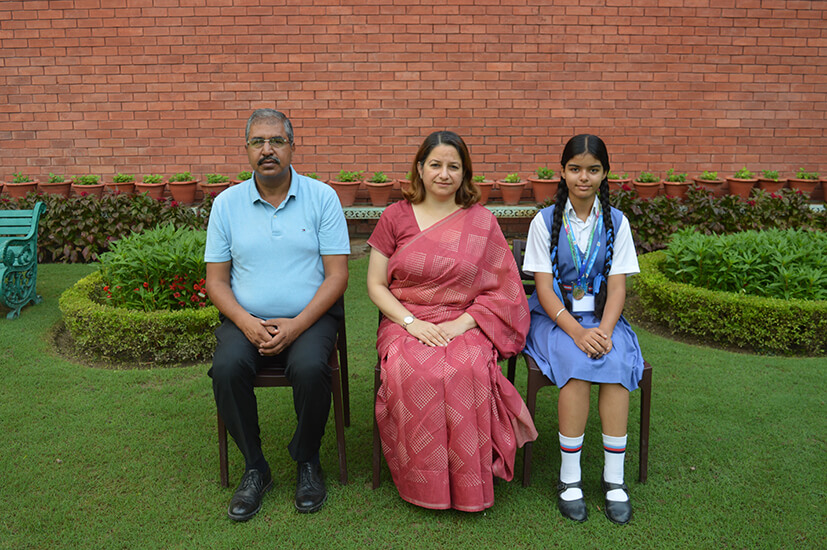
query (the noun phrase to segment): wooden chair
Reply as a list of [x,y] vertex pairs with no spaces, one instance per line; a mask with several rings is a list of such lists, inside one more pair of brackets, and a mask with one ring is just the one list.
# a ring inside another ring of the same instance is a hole
[[39,220],[46,207],[43,202],[37,202],[32,210],[0,210],[0,301],[12,310],[7,314],[7,319],[14,319],[18,317],[22,307],[31,302],[35,304],[42,302],[42,297],[36,294],[37,268],[37,241]]
[[[344,486],[348,481],[344,429],[349,423],[349,409],[347,393],[347,348],[344,315],[337,331],[337,341],[329,359],[329,364],[331,371],[333,406],[339,465],[339,479]],[[221,416],[217,413],[220,471],[220,482],[223,487],[229,487],[228,466],[228,444],[227,431]],[[254,381],[254,387],[282,387],[291,386],[284,373],[284,368],[275,367],[260,369]]]
[[[381,441],[378,425],[374,411],[372,411],[373,421],[373,451],[372,464],[373,468],[372,487],[374,489],[378,488],[381,482],[381,474],[382,454]],[[381,360],[377,353],[377,361],[374,370],[374,396],[373,403],[375,404],[377,394],[381,384]],[[381,322],[382,314],[380,310],[379,315],[379,322]]]
[[[644,368],[642,378],[639,385],[640,389],[640,431],[639,454],[639,483],[645,483],[647,479],[648,469],[649,434],[652,385],[652,367],[648,362],[644,362]],[[540,370],[534,359],[523,351],[524,358],[528,369],[527,394],[526,403],[531,416],[535,417],[537,391],[544,386],[554,385]],[[533,294],[535,287],[533,277],[526,275],[522,270],[523,259],[526,241],[520,240],[514,240],[512,249],[523,283],[527,295]],[[530,486],[532,451],[532,442],[527,442],[524,447],[523,474],[523,486]],[[508,360],[507,367],[507,378],[513,383],[515,379],[517,355]]]

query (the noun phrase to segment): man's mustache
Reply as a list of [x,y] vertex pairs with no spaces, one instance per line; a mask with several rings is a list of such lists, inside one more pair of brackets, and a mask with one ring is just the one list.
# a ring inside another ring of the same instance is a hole
[[279,165],[280,165],[280,160],[275,156],[269,155],[271,156],[266,156],[261,158],[258,162],[258,165],[260,165],[267,161],[272,161]]

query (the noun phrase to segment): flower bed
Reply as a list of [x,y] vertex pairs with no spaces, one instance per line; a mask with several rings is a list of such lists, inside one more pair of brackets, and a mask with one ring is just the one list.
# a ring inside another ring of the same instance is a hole
[[663,250],[639,256],[641,273],[631,279],[645,317],[649,320],[664,324],[673,331],[713,340],[760,353],[821,355],[827,353],[827,300],[786,300],[710,290],[668,280],[663,271],[666,255]]

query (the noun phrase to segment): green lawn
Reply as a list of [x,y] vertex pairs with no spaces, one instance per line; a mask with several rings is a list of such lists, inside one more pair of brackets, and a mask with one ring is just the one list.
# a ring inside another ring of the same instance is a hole
[[[532,487],[521,487],[519,472],[514,481],[497,483],[495,507],[483,513],[439,512],[416,508],[400,500],[385,468],[381,488],[371,491],[372,393],[376,312],[364,290],[367,258],[351,261],[351,284],[346,297],[350,358],[352,425],[346,430],[350,485],[338,485],[332,417],[321,454],[331,489],[328,502],[318,515],[298,515],[292,505],[295,469],[285,447],[294,426],[289,389],[264,389],[259,392],[263,437],[276,482],[257,517],[245,524],[232,523],[225,514],[233,489],[219,486],[215,410],[206,365],[166,369],[124,370],[93,369],[62,359],[52,351],[50,332],[61,317],[56,302],[62,291],[94,267],[79,265],[41,265],[38,286],[45,303],[26,307],[17,321],[0,320],[0,502],[0,548],[357,548],[824,548],[827,544],[827,447],[825,358],[785,358],[737,354],[678,343],[638,330],[645,356],[654,367],[649,482],[637,484],[638,398],[633,394],[626,472],[635,510],[631,525],[616,527],[603,516],[599,481],[603,459],[598,424],[593,417],[587,429],[583,465],[590,521],[578,525],[563,519],[556,509],[555,485],[559,461],[556,432],[556,390],[548,387],[539,393]],[[244,463],[233,445],[230,452],[231,486],[237,484]],[[519,362],[517,388],[525,392],[524,363]]]

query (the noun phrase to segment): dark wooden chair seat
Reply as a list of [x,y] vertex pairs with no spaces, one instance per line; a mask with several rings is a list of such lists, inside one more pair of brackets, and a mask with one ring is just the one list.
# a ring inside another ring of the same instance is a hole
[[[344,428],[349,425],[349,400],[347,378],[347,348],[344,315],[338,330],[336,345],[329,359],[329,365],[331,369],[331,386],[336,437],[337,441],[339,466],[339,479],[342,484],[348,483]],[[226,427],[221,417],[217,413],[220,471],[220,477],[221,485],[225,487],[229,486],[228,469],[228,440]],[[254,387],[288,387],[290,383],[284,373],[284,368],[275,367],[261,369],[254,380]]]
[[[652,387],[652,367],[648,362],[644,362],[644,371],[639,385],[640,391],[640,431],[639,454],[639,482],[645,483],[648,475],[649,434]],[[554,385],[541,371],[535,361],[530,355],[523,353],[528,370],[526,405],[531,415],[535,418],[537,392],[542,387]],[[531,295],[535,288],[533,277],[526,275],[522,270],[523,259],[526,241],[522,240],[514,240],[512,249],[523,283],[527,295]],[[523,486],[530,486],[532,454],[533,442],[527,442],[524,447],[523,474]],[[517,356],[508,359],[507,368],[507,377],[513,384],[515,379]]]

